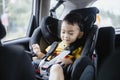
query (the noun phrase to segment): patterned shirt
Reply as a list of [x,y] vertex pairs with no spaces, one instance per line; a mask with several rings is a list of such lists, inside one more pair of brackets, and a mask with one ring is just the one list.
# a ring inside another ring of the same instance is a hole
[[[48,57],[48,60],[50,60],[59,54],[60,54],[61,51],[66,49],[66,47],[70,46],[68,45],[67,45],[62,42],[60,42],[57,47],[55,51],[53,52],[55,53]],[[80,57],[81,51],[82,51],[82,47],[79,47],[73,51],[71,55],[68,55],[64,58],[70,58],[68,59],[74,60]],[[48,52],[48,50],[49,50],[51,46],[47,46],[49,47],[45,50]]]

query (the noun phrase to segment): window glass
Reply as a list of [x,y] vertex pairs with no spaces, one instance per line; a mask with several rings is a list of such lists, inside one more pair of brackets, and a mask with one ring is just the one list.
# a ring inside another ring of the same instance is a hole
[[99,0],[95,2],[92,6],[94,6],[98,8],[100,12],[99,11],[100,19],[100,27],[108,26],[112,26],[116,29],[120,29],[120,21],[119,23],[120,19],[120,7],[119,6],[120,0]]
[[0,0],[0,14],[2,22],[4,25],[6,29],[7,33],[6,38],[5,36],[4,41],[15,39],[23,37],[27,36],[26,35],[28,25],[31,14],[32,8],[32,0]]
[[[55,14],[56,12],[56,17],[59,18],[60,18],[61,15],[63,11],[64,7],[64,5],[62,4],[56,9]],[[58,0],[51,0],[50,7],[51,10],[54,6],[55,8],[55,6],[58,2]]]

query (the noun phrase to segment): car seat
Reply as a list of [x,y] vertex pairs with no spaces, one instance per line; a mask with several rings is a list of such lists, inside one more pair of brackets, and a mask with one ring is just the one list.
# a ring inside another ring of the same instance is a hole
[[96,7],[89,7],[91,8],[87,8],[79,9],[71,11],[72,12],[76,12],[83,16],[84,29],[85,33],[83,40],[83,49],[81,55],[81,57],[75,61],[71,69],[72,69],[71,74],[71,78],[70,80],[94,80],[95,78],[95,67],[93,63],[92,58],[93,53],[96,43],[98,31],[98,27],[95,25],[94,24],[96,20],[96,14],[100,12],[99,11]]
[[98,59],[97,60],[97,72],[99,72],[99,70],[102,65],[106,60],[108,56],[109,57],[111,54],[109,53],[112,53],[115,49],[115,31],[113,27],[109,26],[105,27],[102,27],[100,28],[98,33],[98,37],[95,49]]
[[39,44],[42,52],[45,52],[46,47],[50,45],[55,41],[60,41],[60,39],[59,35],[56,35],[61,31],[58,31],[58,29],[59,27],[57,26],[61,26],[58,24],[62,22],[57,19],[50,17],[52,16],[48,16],[43,18],[39,27],[35,29],[29,43],[30,50],[32,51],[32,46],[30,45],[37,43]]
[[[87,71],[91,70],[93,74],[90,80],[93,80],[94,78],[94,66],[92,62],[91,57],[93,53],[97,37],[98,27],[95,25],[94,25],[96,18],[96,14],[100,11],[97,8],[93,7],[89,8],[79,9],[71,11],[72,12],[76,12],[83,16],[83,24],[85,27],[84,32],[85,30],[85,34],[82,40],[83,50],[81,56],[78,60],[76,60],[74,64],[68,68],[68,73],[70,73],[69,78],[68,80],[71,78],[71,80],[77,80],[81,79],[80,76],[84,76],[81,78],[83,79]],[[49,16],[47,17],[46,17],[42,20],[41,24],[34,32],[31,38],[30,42],[30,46],[29,46],[32,51],[31,45],[35,43],[38,43],[42,49],[44,51],[46,47],[52,43],[52,42],[56,41],[60,41],[60,27],[61,21],[57,19],[53,18]],[[77,78],[75,78],[76,71],[78,72]],[[78,67],[80,66],[84,67],[82,68]],[[81,71],[77,71],[78,70],[80,70],[81,68]],[[81,73],[85,72],[84,73],[84,74]],[[84,14],[85,13],[87,14]],[[77,65],[78,64],[80,65]]]
[[119,70],[120,66],[120,62],[119,64],[120,58],[120,52],[118,51],[114,51],[116,52],[111,52],[111,55],[105,59],[107,60],[102,64],[101,68],[100,68],[96,78],[96,80],[120,80],[120,74],[119,76],[120,72],[120,68]]
[[1,41],[3,38],[4,36],[5,38],[6,32],[5,27],[3,26],[1,21],[0,20],[0,74],[1,72],[0,76],[0,80],[36,80],[34,70],[33,72],[33,68],[29,57],[27,54],[26,52],[25,54],[23,47],[22,47],[15,45],[3,45],[3,43]]

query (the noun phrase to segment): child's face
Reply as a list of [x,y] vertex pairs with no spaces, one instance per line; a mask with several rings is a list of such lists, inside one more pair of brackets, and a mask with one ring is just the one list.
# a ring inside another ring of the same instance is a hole
[[82,32],[77,24],[72,25],[67,23],[66,21],[63,21],[61,27],[61,38],[64,43],[69,45],[70,44],[76,41],[76,39],[78,39],[79,37],[79,39],[83,36],[83,32]]

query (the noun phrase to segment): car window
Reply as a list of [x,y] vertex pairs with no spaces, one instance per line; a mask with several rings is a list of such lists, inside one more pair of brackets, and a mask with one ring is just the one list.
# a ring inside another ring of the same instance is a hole
[[120,19],[120,7],[119,6],[120,0],[99,0],[95,2],[92,6],[97,7],[98,8],[100,12],[99,11],[100,21],[100,27],[109,26],[113,26],[116,30],[119,29],[120,29],[120,21],[119,23]]
[[27,30],[29,21],[31,15],[32,7],[32,0],[0,0],[0,14],[2,22],[4,25],[6,29],[7,33],[6,38],[5,36],[4,41],[15,39],[23,37],[27,36],[26,35]]

